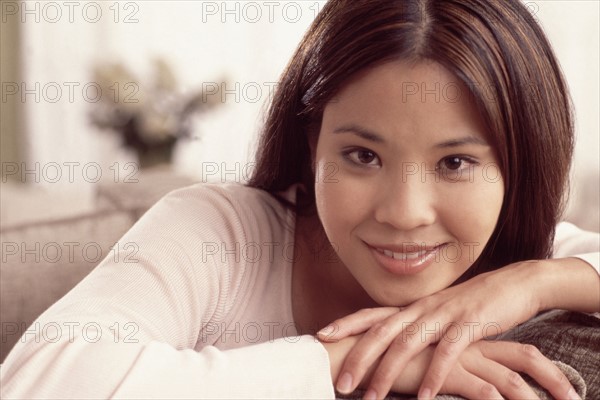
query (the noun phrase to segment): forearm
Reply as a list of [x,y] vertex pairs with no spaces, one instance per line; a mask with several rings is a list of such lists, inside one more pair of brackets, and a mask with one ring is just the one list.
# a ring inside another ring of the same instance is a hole
[[539,303],[539,311],[551,309],[561,309],[591,313],[600,311],[600,275],[592,266],[578,258],[567,258],[543,260],[534,263],[532,267],[536,270],[536,286]]

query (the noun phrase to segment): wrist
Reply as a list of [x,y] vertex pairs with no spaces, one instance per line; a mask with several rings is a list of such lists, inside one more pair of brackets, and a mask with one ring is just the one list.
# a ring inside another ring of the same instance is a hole
[[576,257],[540,260],[533,263],[531,267],[535,275],[531,282],[536,282],[534,291],[536,300],[537,312],[553,309],[561,309],[585,312],[595,312],[600,311],[600,277],[596,271],[584,261]]
[[[350,351],[362,337],[363,333],[358,335],[348,336],[336,342],[328,342],[320,341],[327,351],[329,356],[331,377],[333,386],[335,387],[337,382],[346,357]],[[379,364],[380,356],[368,369],[360,383],[357,385],[357,389],[367,389],[367,385],[370,381],[375,368]]]
[[331,378],[334,385],[337,380],[347,354],[360,338],[360,336],[350,336],[334,342],[321,341],[318,337],[316,337],[324,347],[328,353],[330,365]]

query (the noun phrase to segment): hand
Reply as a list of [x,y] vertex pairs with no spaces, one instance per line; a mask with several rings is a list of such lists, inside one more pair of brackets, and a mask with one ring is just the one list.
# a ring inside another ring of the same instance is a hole
[[[552,393],[566,393],[568,399],[580,399],[562,372],[533,346],[510,342],[480,341],[469,345],[460,356],[457,363],[451,370],[440,391],[442,393],[459,395],[468,399],[478,400],[483,399],[538,399],[537,395],[516,371],[523,372],[535,379],[539,385],[547,389]],[[409,362],[406,369],[393,381],[392,390],[397,393],[415,394],[434,355],[434,346],[429,346]],[[335,381],[344,357],[362,335],[351,336],[334,343],[323,342],[323,344],[329,353],[333,381]],[[373,369],[372,366],[358,387],[366,389]],[[377,398],[376,394],[367,392],[363,398]],[[564,395],[557,398],[565,398]]]
[[[398,393],[410,393],[415,394],[430,362],[433,355],[433,347],[431,345],[410,361],[408,367],[403,371],[401,375],[395,379],[392,389]],[[334,342],[321,342],[328,352],[330,363],[332,382],[337,380],[344,360],[348,353],[363,335],[358,335],[354,336],[349,336],[341,340]],[[358,387],[362,389],[366,389],[374,371],[374,364],[367,372]]]
[[451,369],[447,378],[440,389],[441,393],[456,394],[469,399],[539,399],[532,389],[517,372],[524,372],[533,378],[540,386],[545,388],[557,399],[580,399],[566,377],[555,364],[541,354],[536,347],[512,342],[488,341],[483,340],[469,345],[460,356],[456,365]]
[[[419,398],[433,398],[439,391],[461,354],[470,344],[483,338],[499,334],[534,316],[540,309],[535,273],[540,273],[533,262],[523,262],[510,265],[498,270],[479,275],[465,282],[421,299],[403,309],[392,307],[365,309],[337,320],[332,324],[338,330],[328,337],[320,332],[319,337],[325,341],[338,340],[351,335],[364,334],[350,351],[343,364],[338,382],[338,391],[345,393],[353,391],[377,359],[382,356],[381,361],[373,374],[369,387],[381,398],[390,390],[396,377],[400,376],[409,361],[433,343],[438,343],[433,358],[423,379],[419,393]],[[563,398],[567,392],[552,392],[555,397]]]

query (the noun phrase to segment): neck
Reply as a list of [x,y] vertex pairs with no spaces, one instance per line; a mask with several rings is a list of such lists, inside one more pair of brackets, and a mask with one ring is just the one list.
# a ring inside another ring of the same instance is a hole
[[292,292],[294,319],[300,334],[313,334],[334,320],[357,311],[362,308],[377,306],[346,268],[329,242],[317,215],[308,217],[296,216],[295,242],[297,254],[293,267]]

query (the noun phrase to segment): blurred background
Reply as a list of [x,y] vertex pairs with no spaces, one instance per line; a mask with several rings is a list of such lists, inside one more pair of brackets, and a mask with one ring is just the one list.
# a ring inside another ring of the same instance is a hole
[[[280,74],[308,26],[324,3],[317,1],[286,2],[140,1],[54,2],[38,1],[12,2],[2,0],[2,183],[23,183],[41,188],[37,195],[48,194],[59,201],[51,201],[43,209],[26,209],[30,199],[19,195],[20,190],[3,190],[2,215],[5,225],[29,221],[41,214],[50,216],[93,208],[99,188],[104,184],[142,179],[141,169],[154,163],[140,162],[138,151],[161,153],[148,149],[170,135],[180,137],[171,147],[171,170],[198,180],[243,180],[251,171],[240,171],[251,157],[253,144],[261,121],[261,109],[268,101]],[[131,139],[131,131],[122,126],[132,114],[135,118],[141,140]],[[182,108],[191,108],[182,122]],[[165,155],[155,154],[155,159],[164,159]]]
[[[325,2],[317,0],[289,1],[1,1],[1,134],[0,233],[2,237],[2,358],[33,319],[83,277],[117,245],[120,237],[156,200],[171,189],[196,182],[246,181],[252,171],[252,159],[264,112],[281,73],[305,31]],[[570,202],[565,218],[589,230],[599,231],[600,188],[599,92],[599,1],[553,0],[524,2],[535,18],[542,24],[554,46],[570,87],[576,112],[577,149],[573,170]]]

